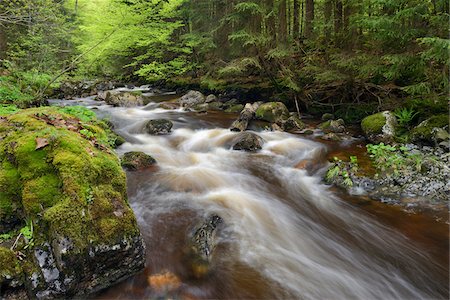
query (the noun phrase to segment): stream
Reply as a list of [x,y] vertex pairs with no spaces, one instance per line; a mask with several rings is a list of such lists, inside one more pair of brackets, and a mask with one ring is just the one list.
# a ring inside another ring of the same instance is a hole
[[[172,94],[154,100],[145,106],[134,108],[111,107],[90,97],[73,101],[51,101],[55,105],[83,105],[93,109],[101,117],[109,117],[117,132],[128,141],[117,150],[119,155],[131,151],[142,151],[154,157],[158,163],[154,169],[127,173],[129,200],[136,215],[147,249],[147,266],[144,271],[97,295],[97,299],[153,299],[158,298],[197,299],[447,299],[449,291],[448,284],[448,225],[423,214],[409,214],[395,207],[358,197],[350,197],[322,183],[321,179],[330,149],[329,145],[298,135],[281,132],[261,131],[257,133],[266,141],[259,153],[250,153],[231,150],[230,142],[237,134],[227,129],[237,115],[220,112],[204,114],[158,108],[158,101],[172,100],[177,97]],[[197,225],[213,214],[221,216],[224,221],[217,234],[217,244],[209,273],[199,279],[193,272],[190,261],[186,256],[189,235]],[[172,133],[166,136],[151,136],[140,132],[146,120],[168,118],[175,124]],[[294,167],[303,159],[311,159],[321,163],[311,172]]]

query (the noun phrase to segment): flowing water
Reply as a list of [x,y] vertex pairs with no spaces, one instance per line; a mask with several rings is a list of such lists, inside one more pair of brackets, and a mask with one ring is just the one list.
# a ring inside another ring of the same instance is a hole
[[[155,102],[139,108],[115,108],[85,99],[79,103],[92,107],[102,117],[108,117],[128,142],[118,149],[119,154],[130,151],[142,151],[153,156],[158,162],[157,168],[128,174],[129,199],[136,216],[147,247],[147,268],[141,273],[97,295],[101,299],[151,299],[162,297],[189,299],[438,299],[448,298],[448,229],[446,223],[438,223],[423,215],[409,215],[395,208],[341,195],[321,182],[329,146],[288,133],[263,131],[258,133],[266,140],[262,151],[253,154],[231,150],[231,141],[237,134],[226,129],[236,116],[222,113],[198,115],[177,110],[162,110]],[[198,278],[193,271],[187,253],[189,236],[196,226],[212,214],[220,215],[224,221],[220,226],[210,271],[206,276]],[[168,118],[174,122],[174,131],[168,136],[150,136],[141,132],[146,119]],[[298,163],[306,158],[317,162],[315,169],[310,171],[294,168]]]

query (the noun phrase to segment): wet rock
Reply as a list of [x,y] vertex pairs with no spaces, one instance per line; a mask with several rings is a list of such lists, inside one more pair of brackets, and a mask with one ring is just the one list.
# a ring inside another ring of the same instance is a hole
[[128,152],[123,155],[123,156],[121,160],[121,164],[125,169],[133,171],[137,170],[141,170],[147,168],[156,164],[156,160],[152,157],[142,152]]
[[63,82],[60,86],[54,93],[61,98],[70,99],[77,97],[85,97],[97,94],[96,93],[96,87],[95,89],[96,81],[83,80],[78,82],[73,81],[69,81]]
[[192,90],[180,98],[179,102],[183,108],[192,108],[196,105],[202,104],[205,103],[206,99],[204,95],[201,92]]
[[306,125],[301,121],[302,120],[295,115],[294,116],[290,116],[285,122],[283,122],[282,126],[285,131],[298,131],[302,130],[306,128]]
[[146,123],[145,128],[145,132],[152,135],[163,135],[168,134],[170,133],[173,126],[173,124],[170,120],[164,119],[154,119],[156,120],[151,120]]
[[226,109],[225,112],[232,113],[234,113],[241,112],[241,111],[244,107],[245,106],[241,104],[237,104],[235,105],[234,105]]
[[441,129],[448,132],[448,130],[442,129],[449,125],[449,119],[447,114],[440,115],[434,116],[420,123],[419,125],[412,129],[411,134],[411,141],[418,143],[422,143],[432,145],[438,141],[434,140],[435,135],[434,132],[438,132],[441,137],[445,138],[444,135],[445,135],[442,131],[438,130]]
[[260,105],[255,114],[258,119],[266,121],[272,123],[281,123],[289,118],[289,112],[285,105],[281,102],[268,102],[270,103],[265,103],[261,105]]
[[108,91],[106,93],[104,101],[108,104],[113,106],[124,107],[133,107],[140,106],[144,105],[144,100],[141,93],[135,92],[124,92]]
[[223,103],[216,101],[214,102],[208,103],[208,110],[217,111],[221,111],[223,108]]
[[106,82],[101,82],[96,85],[96,88],[97,92],[102,92],[110,90],[113,90],[115,87],[113,82],[109,81],[104,81]]
[[[0,225],[4,220],[3,215],[16,214],[25,230],[22,237],[13,245],[14,253],[0,246],[0,281],[1,291],[13,289],[26,290],[29,297],[37,299],[83,297],[112,285],[140,271],[145,265],[145,251],[134,214],[127,200],[125,175],[107,137],[107,126],[103,126],[96,120],[82,122],[74,116],[54,107],[23,110],[7,117],[0,123],[0,148],[6,150],[0,153]],[[37,148],[36,136],[47,140],[49,145],[43,148]],[[21,211],[14,211],[14,203],[20,203]],[[96,139],[81,133],[82,129],[91,133]],[[20,121],[21,127],[20,133],[16,126]]]
[[247,128],[250,121],[254,118],[255,114],[256,111],[261,104],[261,102],[256,102],[252,104],[248,103],[247,103],[244,108],[241,112],[237,120],[235,120],[232,124],[230,128],[231,131],[245,131]]
[[328,133],[320,137],[323,140],[334,141],[338,142],[343,140],[342,139],[338,134],[331,132],[329,133]]
[[205,100],[205,103],[210,103],[219,101],[218,100],[218,99],[215,95],[211,94],[207,96]]
[[258,135],[254,133],[250,132],[244,132],[239,134],[233,139],[232,144],[232,149],[235,150],[240,150],[250,152],[254,152],[262,149],[262,145],[264,144],[264,140]]
[[223,104],[224,109],[227,110],[239,104],[239,101],[238,100],[234,98],[234,99],[229,100],[224,103]]
[[389,111],[385,111],[367,117],[362,120],[361,126],[364,133],[366,137],[370,142],[377,143],[383,142],[384,143],[389,143],[394,141],[395,133],[396,135],[397,121],[395,115]]
[[217,243],[216,240],[216,233],[218,226],[224,221],[221,217],[217,215],[212,215],[202,224],[195,229],[195,231],[190,240],[190,254],[192,270],[195,276],[199,278],[205,275],[209,270],[210,264],[213,258],[213,254]]
[[319,125],[319,128],[323,131],[327,133],[344,133],[346,129],[345,128],[345,122],[341,119],[337,119],[339,120],[330,120],[323,123]]
[[193,111],[194,110],[200,113],[205,113],[207,112],[209,108],[209,104],[205,103],[203,103],[201,104],[196,105],[193,107]]

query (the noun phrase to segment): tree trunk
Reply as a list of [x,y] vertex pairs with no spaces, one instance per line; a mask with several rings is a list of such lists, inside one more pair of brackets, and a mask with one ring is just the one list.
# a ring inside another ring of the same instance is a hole
[[278,12],[279,18],[279,43],[286,45],[287,41],[287,9],[286,0],[281,0],[278,8],[279,8]]
[[343,8],[342,1],[340,0],[335,0],[334,20],[334,26],[336,39],[339,36],[342,31],[342,22]]
[[299,21],[299,0],[293,0],[293,36],[294,40],[298,40],[300,34]]
[[324,6],[324,25],[325,23],[324,30],[325,39],[328,43],[330,41],[331,37],[332,17],[332,7],[333,3],[332,0],[326,0]]
[[314,25],[313,26],[314,20],[314,0],[306,0],[305,3],[306,14],[305,25],[305,36],[308,38],[312,37],[313,33],[313,29]]

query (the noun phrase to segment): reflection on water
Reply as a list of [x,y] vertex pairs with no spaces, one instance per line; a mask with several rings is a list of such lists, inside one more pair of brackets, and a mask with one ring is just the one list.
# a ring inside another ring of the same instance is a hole
[[[177,110],[166,111],[150,104],[143,108],[115,108],[96,105],[100,116],[109,116],[118,131],[129,140],[117,152],[142,151],[151,155],[158,161],[158,167],[153,170],[128,174],[129,196],[147,246],[147,267],[145,271],[98,295],[103,299],[147,299],[162,296],[196,299],[218,298],[233,299],[289,298],[302,299],[413,299],[448,298],[448,234],[445,224],[436,223],[422,216],[414,218],[388,206],[376,207],[361,204],[371,201],[353,197],[344,202],[337,192],[322,184],[319,175],[324,164],[327,150],[325,145],[290,134],[278,132],[259,132],[265,141],[262,151],[252,154],[230,150],[230,142],[237,134],[224,129],[233,119],[229,116],[198,115]],[[188,244],[187,238],[195,226],[212,213],[220,215],[224,220],[225,225],[218,235],[218,246],[215,251],[210,274],[203,278],[195,278],[186,255]],[[174,132],[167,136],[152,136],[140,133],[143,121],[153,118],[170,118],[174,123]],[[312,173],[294,167],[302,160],[313,161],[316,167]]]

